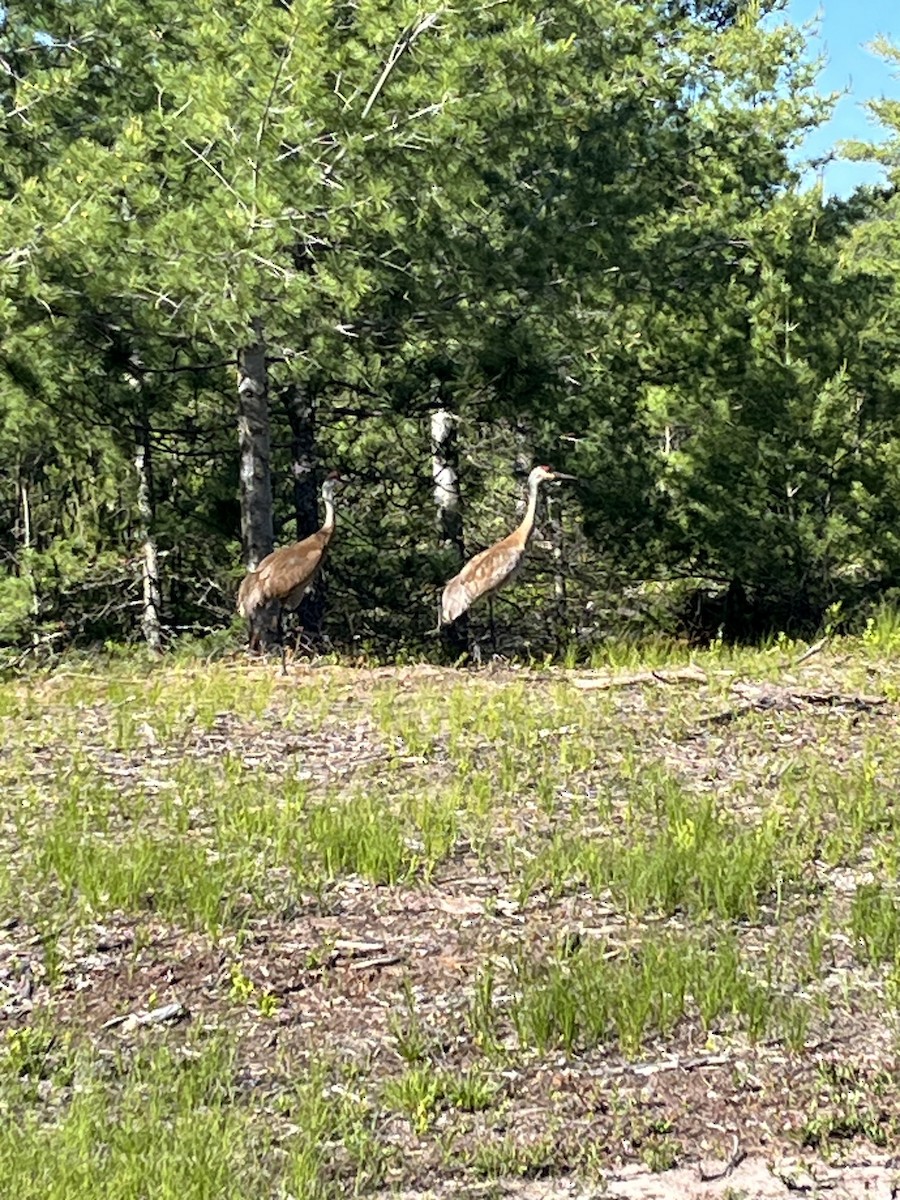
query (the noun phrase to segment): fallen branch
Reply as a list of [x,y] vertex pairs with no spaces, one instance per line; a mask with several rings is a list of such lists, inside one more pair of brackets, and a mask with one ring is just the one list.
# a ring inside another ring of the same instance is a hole
[[701,1182],[711,1182],[723,1179],[730,1175],[735,1169],[746,1157],[746,1153],[740,1147],[739,1137],[735,1133],[732,1151],[723,1169],[710,1172],[704,1170],[702,1164],[698,1164],[698,1174]]
[[810,647],[793,661],[792,666],[798,666],[806,661],[825,648],[829,641],[829,637],[827,635],[821,639]]
[[173,1002],[156,1009],[115,1016],[104,1022],[101,1028],[105,1030],[121,1025],[123,1031],[130,1031],[140,1026],[176,1021],[187,1018],[190,1014],[186,1007],[180,1002]]
[[872,695],[845,695],[838,693],[809,692],[793,691],[791,695],[808,703],[826,706],[837,707],[845,706],[861,711],[882,706],[888,702],[888,698],[884,696]]
[[684,682],[706,683],[709,679],[707,673],[697,666],[678,668],[642,671],[626,674],[613,674],[605,676],[575,678],[571,682],[581,690],[606,690],[618,687],[624,687],[647,683],[657,683],[674,684]]
[[400,963],[404,961],[404,956],[400,954],[387,954],[373,958],[357,960],[353,960],[348,963],[348,970],[357,971],[382,968]]
[[752,703],[764,708],[776,707],[780,701],[801,701],[811,704],[834,707],[847,706],[862,710],[887,704],[887,697],[882,695],[849,694],[764,685],[756,685],[737,681],[732,686],[732,690]]
[[600,1073],[605,1076],[620,1076],[626,1074],[632,1074],[644,1077],[675,1070],[689,1071],[709,1067],[726,1066],[734,1061],[734,1055],[723,1053],[711,1053],[682,1059],[677,1055],[672,1058],[649,1063],[625,1064],[605,1069]]
[[729,723],[751,711],[788,710],[799,710],[803,704],[834,708],[847,708],[857,711],[869,711],[889,703],[886,696],[854,695],[776,687],[772,685],[754,685],[737,682],[732,685],[732,691],[743,698],[743,702],[719,713],[701,718],[701,724],[714,725]]

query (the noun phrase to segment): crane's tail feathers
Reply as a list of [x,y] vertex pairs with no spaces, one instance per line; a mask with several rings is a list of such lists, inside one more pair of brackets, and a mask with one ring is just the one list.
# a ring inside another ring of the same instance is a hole
[[442,596],[441,613],[441,620],[443,625],[450,625],[470,607],[470,598],[467,594],[463,585],[451,581],[445,588]]
[[237,599],[237,609],[240,615],[246,619],[251,620],[256,612],[264,602],[256,572],[250,572],[242,581],[239,588]]

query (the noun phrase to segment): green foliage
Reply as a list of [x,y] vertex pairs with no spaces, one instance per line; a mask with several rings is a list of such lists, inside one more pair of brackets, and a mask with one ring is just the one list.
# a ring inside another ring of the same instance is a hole
[[[184,1048],[166,1045],[117,1051],[111,1059],[69,1049],[47,1050],[42,1035],[27,1029],[11,1031],[0,1051],[0,1106],[17,1114],[16,1123],[6,1122],[0,1135],[0,1166],[8,1186],[26,1198],[134,1198],[151,1194],[161,1200],[246,1197],[281,1192],[308,1200],[328,1200],[343,1193],[344,1182],[364,1188],[380,1183],[388,1154],[371,1137],[372,1114],[363,1100],[332,1093],[324,1065],[313,1062],[291,1094],[280,1098],[291,1119],[290,1135],[275,1138],[272,1109],[241,1095],[236,1058],[237,1042],[223,1035],[189,1037]],[[325,1147],[330,1138],[342,1142],[342,1161],[339,1169]],[[47,1109],[48,1096],[53,1099],[52,1118]]]
[[[610,626],[687,625],[696,636],[752,637],[769,628],[813,628],[831,603],[871,598],[898,575],[900,506],[891,248],[893,197],[834,204],[800,188],[791,152],[827,110],[797,28],[768,20],[770,4],[742,8],[563,0],[536,21],[532,4],[461,4],[427,17],[413,4],[366,0],[351,9],[201,0],[188,18],[163,3],[93,0],[68,8],[41,1],[0,17],[4,105],[0,131],[0,543],[17,579],[32,549],[33,610],[27,622],[16,592],[0,636],[21,639],[41,629],[86,639],[135,637],[141,605],[134,447],[150,447],[152,531],[160,550],[164,613],[170,632],[206,633],[231,619],[240,553],[230,365],[261,327],[268,350],[278,539],[291,537],[295,461],[285,403],[295,387],[310,399],[316,455],[357,482],[331,564],[329,631],[334,642],[362,653],[430,651],[435,589],[457,563],[437,542],[428,478],[428,413],[439,400],[458,414],[467,548],[472,551],[511,527],[516,487],[532,459],[561,462],[581,478],[575,495],[552,508],[521,586],[498,610],[513,649],[589,653]],[[654,579],[666,603],[636,584]]]
[[475,1112],[490,1108],[500,1089],[480,1071],[471,1070],[457,1076],[446,1071],[437,1071],[429,1064],[410,1067],[401,1077],[388,1081],[384,1090],[384,1100],[387,1106],[401,1111],[409,1119],[417,1133],[423,1133],[432,1125],[442,1108],[449,1107],[468,1112]]
[[538,884],[561,890],[587,884],[596,896],[608,889],[624,909],[641,917],[650,912],[673,913],[684,911],[700,915],[715,914],[724,918],[755,917],[761,903],[771,900],[787,879],[797,887],[802,869],[801,860],[791,863],[789,841],[777,815],[762,822],[759,828],[738,830],[720,818],[710,798],[692,799],[668,788],[656,813],[640,803],[629,805],[629,817],[623,837],[606,838],[602,844],[592,839],[559,835],[524,868],[523,890],[528,893]]
[[31,580],[27,577],[9,575],[0,577],[0,642],[15,642],[28,627],[33,612],[34,586]]

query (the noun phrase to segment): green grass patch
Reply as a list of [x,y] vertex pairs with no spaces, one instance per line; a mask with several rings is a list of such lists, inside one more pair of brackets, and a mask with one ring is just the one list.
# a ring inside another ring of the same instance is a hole
[[301,1082],[279,1095],[275,1113],[264,1091],[255,1096],[241,1087],[236,1043],[222,1035],[189,1037],[184,1046],[152,1045],[100,1057],[89,1051],[57,1046],[46,1034],[17,1031],[0,1044],[0,1169],[4,1192],[28,1200],[229,1200],[287,1194],[306,1200],[328,1200],[381,1184],[390,1155],[375,1135],[376,1112],[368,1101],[345,1086],[336,1089],[324,1065],[314,1064],[303,1072]]
[[98,779],[95,765],[79,757],[48,782],[9,799],[5,816],[17,828],[19,849],[0,880],[0,899],[8,913],[29,916],[54,910],[62,917],[89,920],[114,912],[149,913],[215,933],[238,925],[253,912],[280,912],[346,876],[356,874],[374,883],[392,884],[430,876],[437,865],[452,853],[459,833],[454,802],[414,795],[394,796],[379,788],[343,796],[335,793],[312,800],[308,784],[291,776],[271,780],[226,755],[219,763],[183,761],[149,791],[136,786],[126,788]]
[[[555,896],[586,885],[596,897],[608,893],[623,912],[639,918],[651,913],[672,914],[680,911],[695,917],[757,918],[763,903],[775,904],[786,887],[798,887],[806,874],[809,847],[780,811],[772,810],[755,823],[742,822],[724,811],[714,795],[688,793],[674,778],[658,772],[651,772],[632,783],[623,806],[623,823],[608,830],[598,826],[594,834],[555,832],[548,845],[521,866],[521,893],[523,900],[542,887]],[[612,807],[606,804],[601,812],[607,816]]]
[[358,874],[375,883],[394,884],[421,875],[427,879],[435,867],[452,849],[457,834],[453,810],[437,802],[413,801],[404,812],[393,811],[384,795],[367,792],[315,806],[309,812],[305,841],[308,855],[320,864],[327,881],[348,874]]
[[862,961],[869,963],[896,962],[900,959],[900,903],[894,893],[888,891],[879,883],[866,883],[857,889],[852,902],[850,914],[850,928],[857,954]]
[[[73,661],[56,674],[0,683],[0,1003],[15,1029],[0,1038],[0,1176],[10,1194],[49,1197],[265,1196],[312,1200],[438,1185],[609,1168],[610,1145],[659,1170],[691,1153],[677,1113],[642,1098],[640,1075],[620,1068],[622,1060],[723,1052],[741,1067],[716,1064],[716,1104],[736,1096],[762,1128],[795,1070],[810,1081],[809,1047],[875,1024],[878,1045],[891,1046],[900,996],[898,748],[890,736],[895,708],[841,699],[859,693],[899,696],[894,627],[886,616],[863,637],[824,648],[795,670],[790,662],[803,648],[781,638],[760,649],[611,646],[602,665],[637,671],[691,660],[707,669],[708,680],[629,680],[609,690],[582,691],[553,669],[385,673],[320,667],[280,675],[241,663],[152,663],[127,655],[98,669]],[[894,1137],[888,1093],[868,1104],[862,1078],[826,1081],[800,1132],[817,1151],[859,1138]],[[103,1027],[104,1019],[154,1007],[164,993],[190,1010],[183,1025]],[[779,1043],[777,1052],[747,1053],[752,1041]],[[590,1149],[569,1131],[598,1129]]]
[[514,964],[508,1000],[497,1002],[493,978],[488,986],[483,978],[476,992],[472,1023],[476,1036],[492,1026],[495,1038],[505,1020],[512,1027],[518,1047],[543,1053],[560,1049],[569,1056],[616,1044],[627,1057],[639,1057],[647,1039],[671,1036],[685,1019],[695,1020],[705,1033],[719,1027],[737,1027],[755,1041],[764,1036],[784,1037],[791,1045],[801,1045],[806,1032],[806,1016],[801,1002],[791,1000],[785,989],[775,984],[770,966],[762,977],[753,965],[744,962],[735,939],[722,932],[710,946],[685,935],[647,935],[633,947],[610,953],[603,946],[590,943],[552,957],[520,957]]
[[387,1107],[403,1112],[418,1133],[425,1133],[442,1110],[451,1109],[472,1113],[493,1107],[501,1088],[482,1071],[474,1068],[460,1073],[438,1070],[428,1062],[409,1067],[399,1078],[389,1080],[384,1086],[383,1099]]

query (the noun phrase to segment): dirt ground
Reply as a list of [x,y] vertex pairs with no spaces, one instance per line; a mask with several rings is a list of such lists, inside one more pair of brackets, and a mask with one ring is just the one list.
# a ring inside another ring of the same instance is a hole
[[[793,1159],[774,1161],[758,1156],[748,1156],[732,1167],[729,1163],[701,1162],[689,1168],[678,1168],[655,1174],[642,1167],[625,1168],[618,1174],[589,1189],[576,1181],[532,1182],[504,1186],[499,1194],[514,1200],[714,1200],[785,1200],[802,1196],[833,1200],[892,1200],[900,1191],[897,1181],[898,1171],[888,1164],[835,1167]],[[393,1193],[397,1200],[447,1200],[451,1197],[474,1196],[478,1193],[447,1186],[439,1190]]]
[[[376,1078],[398,1074],[397,1025],[413,999],[423,1035],[445,1069],[465,1070],[479,1057],[467,1021],[478,971],[486,959],[556,942],[570,930],[620,953],[627,940],[624,917],[602,897],[535,894],[522,903],[508,881],[463,844],[428,883],[389,887],[354,878],[340,880],[323,896],[307,896],[290,915],[250,917],[239,940],[227,933],[215,939],[145,915],[115,914],[60,938],[55,982],[50,986],[45,934],[13,914],[0,932],[0,1026],[14,1027],[49,1009],[60,1026],[87,1032],[99,1050],[197,1025],[232,1028],[240,1035],[242,1085],[271,1094],[323,1044]],[[773,1039],[754,1043],[733,1033],[718,1039],[688,1020],[636,1062],[625,1061],[614,1047],[593,1049],[576,1057],[517,1054],[499,1071],[504,1104],[491,1112],[439,1116],[431,1137],[418,1136],[400,1113],[385,1119],[381,1134],[403,1163],[388,1193],[408,1200],[507,1195],[522,1200],[741,1198],[765,1200],[798,1195],[885,1200],[900,1194],[900,1146],[868,1141],[864,1132],[900,1129],[896,1024],[859,1000],[871,984],[838,938],[832,948],[833,1007],[797,1053]],[[356,686],[321,723],[281,729],[277,714],[290,697],[286,687],[268,714],[264,752],[257,722],[222,712],[211,729],[125,753],[110,748],[102,706],[86,715],[80,748],[106,779],[149,788],[184,757],[214,758],[226,748],[267,779],[290,773],[330,786],[365,777],[386,763],[413,776],[449,770],[439,744],[426,763],[397,749],[372,720],[364,690]],[[621,720],[645,728],[658,753],[695,786],[719,786],[733,774],[771,774],[778,746],[807,747],[830,737],[830,755],[854,757],[867,737],[894,735],[895,703],[864,706],[797,699],[761,687],[735,695],[772,718],[747,735],[734,718],[697,724],[694,734],[674,738],[637,683],[620,691]],[[520,1178],[477,1181],[463,1168],[475,1146],[510,1141],[525,1149]],[[47,728],[31,741],[32,778],[56,768],[59,750]],[[803,679],[808,694],[860,693],[834,670]],[[273,997],[271,1013],[234,996],[234,962],[256,994]],[[829,1149],[810,1144],[811,1113],[820,1120]],[[403,687],[445,676],[425,672],[400,679]],[[498,687],[521,676],[496,675],[473,686]],[[708,716],[720,719],[722,703],[709,701]],[[171,1006],[164,1020],[147,1019]]]

